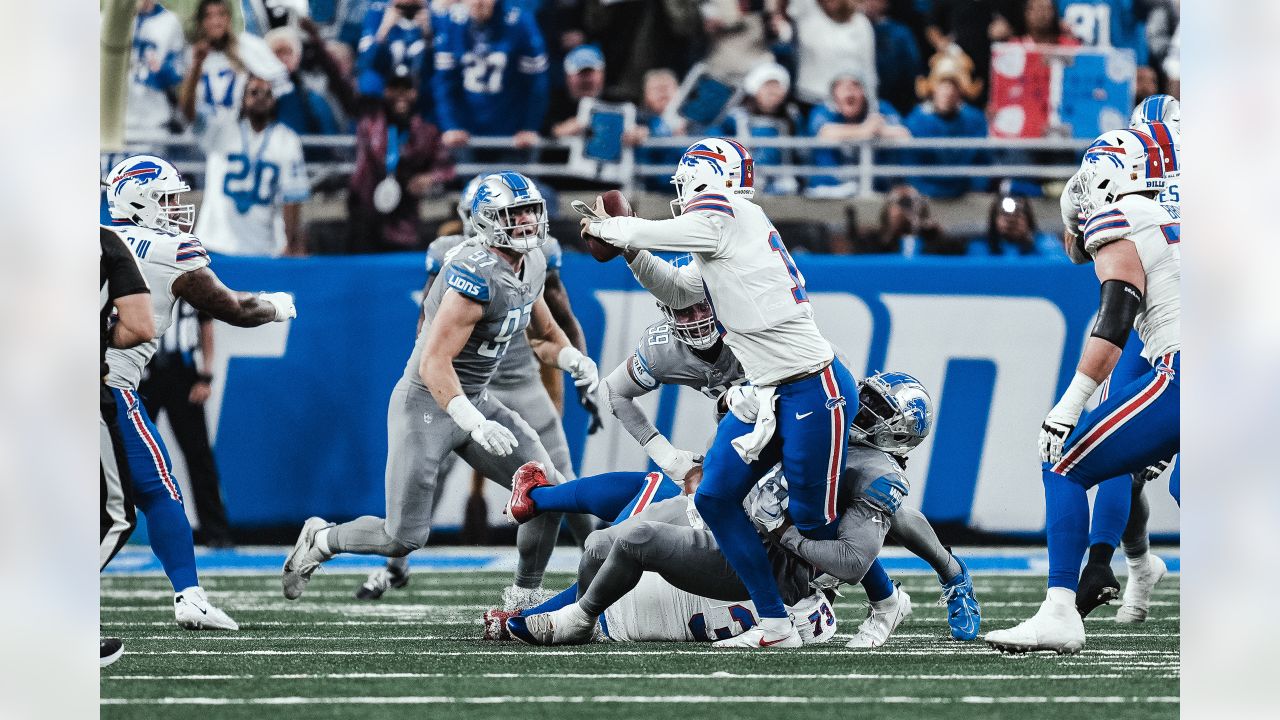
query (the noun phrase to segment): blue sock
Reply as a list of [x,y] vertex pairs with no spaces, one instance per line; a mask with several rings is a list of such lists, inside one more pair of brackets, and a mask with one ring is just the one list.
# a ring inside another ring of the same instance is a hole
[[1119,546],[1122,534],[1128,520],[1131,501],[1132,478],[1126,475],[1107,480],[1098,485],[1093,508],[1089,539],[1089,545],[1105,544],[1113,548]]
[[521,613],[524,616],[546,613],[554,611],[576,602],[578,587],[576,583],[540,604]]
[[893,593],[893,583],[880,561],[876,559],[871,565],[862,579],[861,584],[871,602],[877,602],[889,598]]
[[1045,469],[1042,473],[1046,499],[1049,568],[1048,587],[1060,587],[1075,591],[1078,587],[1080,567],[1088,542],[1089,507],[1085,488],[1064,476]]
[[741,498],[736,500],[705,494],[701,489],[693,496],[696,508],[715,538],[727,560],[747,588],[761,618],[787,618],[788,614],[783,603],[771,566],[760,537],[743,509]]
[[136,496],[136,503],[146,518],[148,535],[153,552],[158,559],[176,592],[199,584],[195,562],[192,530],[181,503],[172,499],[161,489]]
[[646,472],[616,472],[584,477],[555,486],[535,488],[530,494],[539,512],[565,512],[586,513],[611,522],[645,485]]

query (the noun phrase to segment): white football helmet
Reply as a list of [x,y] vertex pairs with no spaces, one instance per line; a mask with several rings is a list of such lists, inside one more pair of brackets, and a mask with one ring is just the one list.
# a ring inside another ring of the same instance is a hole
[[456,207],[456,211],[463,224],[464,231],[463,234],[468,236],[471,232],[471,205],[476,192],[480,185],[488,175],[481,173],[472,178],[465,186]]
[[709,302],[705,299],[685,308],[675,309],[659,301],[658,306],[670,325],[673,334],[677,340],[695,349],[704,350],[712,347],[721,337],[714,312]]
[[1131,117],[1131,128],[1141,129],[1137,126],[1147,123],[1160,122],[1167,124],[1176,132],[1180,132],[1180,103],[1176,98],[1165,94],[1157,94],[1146,98],[1134,108]]
[[[537,187],[524,175],[509,170],[486,176],[476,190],[471,204],[471,225],[484,244],[493,247],[508,249],[521,254],[545,244],[548,230],[546,203]],[[522,221],[530,212],[535,218],[531,221]]]
[[1075,204],[1086,218],[1092,216],[1098,209],[1114,202],[1123,195],[1140,192],[1160,192],[1166,187],[1165,160],[1159,146],[1153,138],[1138,130],[1124,129],[1105,133],[1086,149],[1080,169],[1073,178],[1068,189]]
[[189,231],[194,221],[195,213],[194,204],[180,204],[181,194],[191,189],[181,178],[175,167],[162,158],[151,155],[136,155],[121,161],[110,170],[104,183],[109,212],[112,218],[131,222],[138,226],[173,233]]
[[934,415],[933,404],[927,391],[919,381],[909,374],[898,372],[881,372],[868,377],[858,384],[859,409],[851,422],[849,441],[874,447],[888,453],[903,456],[923,441],[931,431]]
[[749,199],[754,197],[754,163],[747,149],[738,142],[722,138],[706,138],[690,146],[682,156],[671,182],[676,188],[677,198],[671,202],[673,215],[678,216],[682,213],[685,205],[697,195],[704,192],[729,194]]

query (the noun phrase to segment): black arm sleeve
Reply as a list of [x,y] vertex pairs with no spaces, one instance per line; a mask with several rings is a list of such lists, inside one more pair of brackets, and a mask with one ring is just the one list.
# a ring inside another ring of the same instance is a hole
[[132,254],[116,234],[100,227],[100,237],[102,265],[100,269],[102,275],[100,279],[106,281],[109,300],[150,291]]
[[1102,283],[1100,294],[1100,305],[1091,336],[1105,340],[1123,349],[1132,329],[1142,301],[1142,294],[1136,286],[1122,280],[1110,279]]

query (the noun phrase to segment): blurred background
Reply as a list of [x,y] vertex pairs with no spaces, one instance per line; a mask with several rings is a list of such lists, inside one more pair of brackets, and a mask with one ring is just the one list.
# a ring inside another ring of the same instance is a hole
[[[1180,95],[1179,0],[102,0],[101,171],[131,153],[156,153],[174,162],[196,191],[198,236],[215,255],[214,268],[230,287],[294,292],[300,316],[291,322],[247,331],[194,318],[203,383],[191,396],[202,408],[212,450],[194,447],[163,411],[156,419],[168,439],[198,539],[208,545],[287,542],[310,514],[337,520],[382,511],[386,400],[412,346],[426,248],[436,236],[459,231],[459,189],[475,174],[511,167],[532,176],[549,200],[552,232],[567,249],[561,275],[602,373],[622,362],[658,312],[621,263],[601,265],[582,253],[571,201],[620,187],[643,217],[667,217],[671,174],[683,148],[706,134],[736,138],[756,157],[757,194],[804,273],[821,324],[860,376],[883,368],[911,372],[932,391],[939,413],[934,435],[911,457],[911,497],[950,543],[1040,542],[1045,514],[1035,447],[1039,423],[1071,376],[1097,302],[1094,276],[1063,257],[1058,195],[1084,148],[1099,132],[1125,126],[1135,102],[1157,91]],[[458,464],[438,504],[433,542],[500,543],[513,536],[500,515],[506,493]],[[610,417],[594,435],[571,393],[563,417],[578,475],[643,467],[648,458]],[[693,390],[669,388],[643,400],[661,431],[699,450],[712,434],[710,402]],[[1151,528],[1155,541],[1177,542],[1179,515],[1162,482],[1153,487]],[[273,442],[267,428],[290,427],[289,440]]]

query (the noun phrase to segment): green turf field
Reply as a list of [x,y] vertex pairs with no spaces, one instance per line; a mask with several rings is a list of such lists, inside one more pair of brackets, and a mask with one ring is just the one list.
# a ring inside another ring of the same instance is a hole
[[[203,579],[212,599],[242,624],[239,633],[190,633],[174,625],[168,582],[160,576],[109,576],[102,578],[102,632],[126,639],[126,656],[102,672],[103,718],[153,718],[177,711],[197,718],[556,718],[771,718],[811,717],[820,712],[888,711],[895,718],[1055,718],[1059,717],[1174,718],[1178,715],[1179,671],[1178,576],[1168,576],[1156,590],[1151,620],[1141,625],[1115,625],[1113,608],[1102,608],[1086,621],[1088,644],[1080,656],[1002,656],[979,642],[961,644],[948,640],[936,579],[927,575],[899,575],[916,611],[882,649],[853,652],[842,647],[864,612],[857,587],[837,603],[841,639],[828,644],[777,652],[718,651],[705,644],[602,644],[573,648],[542,648],[479,641],[481,612],[495,603],[510,574],[490,572],[415,573],[409,586],[368,604],[350,597],[363,574],[320,573],[297,603],[281,598],[278,575],[222,575]],[[1043,597],[1043,577],[987,574],[974,576],[987,630],[1009,626],[1032,614]],[[562,574],[548,577],[548,587],[573,580]]]

